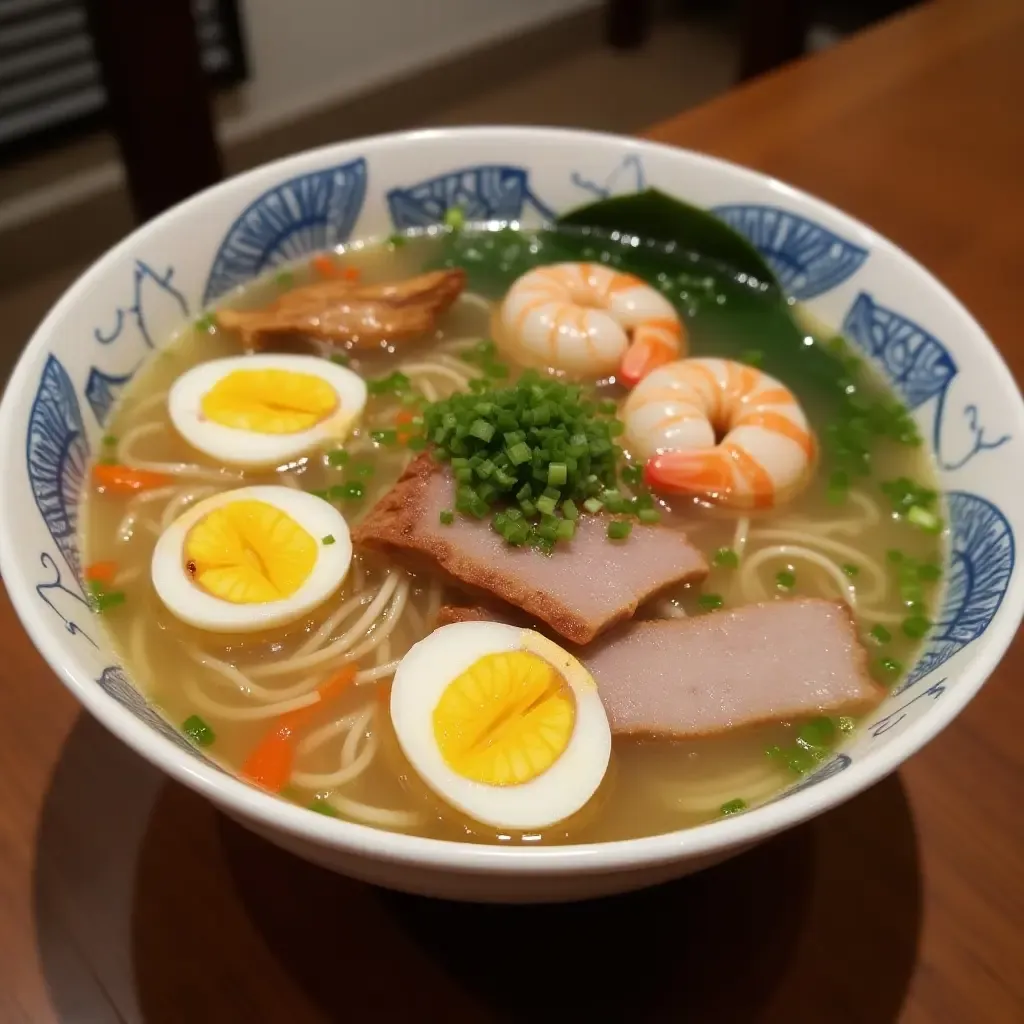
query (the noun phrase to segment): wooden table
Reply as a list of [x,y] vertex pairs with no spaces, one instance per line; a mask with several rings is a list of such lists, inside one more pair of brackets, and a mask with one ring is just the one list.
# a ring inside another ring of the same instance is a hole
[[[460,907],[383,893],[309,867],[237,828],[188,791],[166,782],[79,711],[30,646],[3,597],[0,614],[0,1022],[87,1021],[211,1022],[593,1020],[824,1024],[1020,1024],[1024,1019],[1024,688],[1024,645],[1019,640],[982,694],[946,733],[900,772],[845,806],[730,863],[661,890],[600,904],[534,909]],[[1019,375],[1024,374],[1019,290],[1024,277],[1024,4],[1017,0],[943,0],[653,130],[653,137],[731,157],[810,189],[877,227],[935,270],[979,316]],[[552,1003],[539,995],[550,976],[563,984],[564,999]]]

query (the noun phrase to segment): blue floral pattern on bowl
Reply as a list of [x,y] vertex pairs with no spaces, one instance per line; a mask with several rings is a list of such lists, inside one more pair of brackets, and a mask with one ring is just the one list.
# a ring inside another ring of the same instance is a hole
[[808,300],[834,288],[855,274],[868,257],[867,250],[848,241],[813,221],[775,206],[756,204],[734,204],[713,207],[711,211],[748,239],[765,259],[778,278],[786,293],[799,300]]
[[392,221],[397,230],[420,228],[442,223],[448,210],[459,208],[466,218],[473,221],[518,221],[532,208],[545,220],[553,219],[554,213],[530,190],[528,170],[520,167],[503,165],[478,165],[459,169],[408,186],[389,189],[386,198]]
[[29,417],[26,451],[28,475],[36,505],[55,543],[76,578],[80,578],[81,570],[77,539],[78,508],[89,457],[89,444],[72,380],[58,358],[51,354],[47,358]]
[[362,209],[367,186],[367,163],[361,158],[342,165],[294,177],[265,192],[247,206],[231,226],[214,259],[201,304],[207,305],[226,293],[275,266],[293,261],[317,251],[335,247],[348,239]]

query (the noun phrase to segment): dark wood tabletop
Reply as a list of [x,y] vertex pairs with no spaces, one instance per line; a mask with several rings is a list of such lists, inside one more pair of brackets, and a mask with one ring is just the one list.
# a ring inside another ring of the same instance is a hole
[[[0,593],[0,1022],[113,1022],[502,1021],[673,1021],[802,1024],[1021,1024],[1024,1017],[1024,643],[1018,640],[981,694],[946,732],[898,773],[844,806],[722,866],[654,891],[597,903],[541,909],[459,906],[378,891],[307,865],[243,831],[194,794],[165,780],[80,711],[37,656]],[[970,307],[1024,380],[1021,287],[1024,276],[1024,4],[1019,0],[939,0],[652,130],[651,137],[735,159],[812,191],[879,229],[935,271]]]

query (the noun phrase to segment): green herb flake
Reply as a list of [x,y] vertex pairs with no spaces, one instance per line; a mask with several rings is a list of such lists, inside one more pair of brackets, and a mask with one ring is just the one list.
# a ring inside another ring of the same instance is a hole
[[736,798],[721,805],[720,812],[721,816],[727,816],[741,812],[747,809],[747,803],[741,798]]
[[714,566],[718,568],[733,569],[738,568],[740,560],[738,554],[732,547],[720,547],[715,553],[712,560]]
[[182,725],[182,731],[192,742],[201,747],[209,747],[216,741],[216,735],[213,729],[198,715],[194,714],[187,718]]
[[326,546],[332,545],[336,543],[336,540],[334,536],[329,534],[322,537],[322,544]]
[[709,611],[713,611],[724,607],[724,600],[721,595],[714,593],[704,593],[699,596],[697,601],[698,605],[702,610]]
[[454,522],[454,512],[449,509],[440,510],[439,517],[440,523],[444,525],[452,525]]
[[784,570],[776,573],[776,584],[779,589],[784,590],[791,590],[795,587],[796,581],[796,576],[794,572],[790,570]]
[[878,644],[884,644],[892,641],[892,634],[884,625],[876,624],[869,632],[870,637]]

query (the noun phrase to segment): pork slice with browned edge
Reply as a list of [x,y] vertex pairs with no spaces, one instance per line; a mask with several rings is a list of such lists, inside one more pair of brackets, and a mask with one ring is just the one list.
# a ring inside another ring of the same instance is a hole
[[573,540],[560,542],[550,555],[510,545],[487,522],[458,515],[450,526],[440,523],[440,513],[454,505],[454,484],[449,468],[423,452],[353,532],[355,544],[383,552],[410,567],[440,572],[473,592],[491,594],[543,622],[571,642],[584,644],[619,622],[631,618],[641,603],[671,585],[704,579],[708,570],[706,560],[681,531],[662,525],[636,525],[626,541],[608,539],[606,517],[581,516]]

